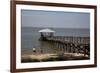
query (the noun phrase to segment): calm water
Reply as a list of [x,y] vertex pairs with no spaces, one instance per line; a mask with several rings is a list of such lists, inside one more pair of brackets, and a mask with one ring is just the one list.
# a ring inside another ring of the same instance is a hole
[[[39,41],[40,35],[40,33],[38,31],[44,28],[40,28],[26,27],[22,27],[21,30],[21,47],[22,53],[27,53],[28,52],[32,53],[32,48],[36,48],[38,52],[40,48],[41,49],[46,53],[51,53],[56,51],[58,49],[54,49],[57,48],[53,46],[54,44],[55,43],[43,42]],[[58,36],[79,36],[83,37],[86,36],[86,37],[90,35],[89,29],[64,29],[56,28],[52,28],[55,32],[55,34],[53,35]]]

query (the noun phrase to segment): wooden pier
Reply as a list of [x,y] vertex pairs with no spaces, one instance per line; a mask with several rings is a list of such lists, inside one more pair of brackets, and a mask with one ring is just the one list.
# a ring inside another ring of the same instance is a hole
[[66,36],[54,36],[50,37],[41,37],[42,39],[42,41],[47,41],[53,43],[55,43],[56,48],[57,48],[63,51],[63,53],[67,53],[65,52],[72,53],[80,53],[85,55],[83,56],[88,55],[89,57],[90,53],[90,38],[88,37],[80,37]]
[[90,53],[90,37],[85,37],[71,36],[54,36],[55,31],[54,31],[50,29],[43,29],[39,31],[40,35],[41,35],[40,40],[43,41],[47,41],[55,44],[54,47],[58,48],[56,49],[61,49],[59,50],[63,52],[61,53],[67,53],[65,52],[72,53],[80,53],[85,55],[83,56],[88,55],[89,57]]

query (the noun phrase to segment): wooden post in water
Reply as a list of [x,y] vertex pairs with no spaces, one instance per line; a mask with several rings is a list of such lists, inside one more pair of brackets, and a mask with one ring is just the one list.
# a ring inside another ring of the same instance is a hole
[[65,44],[65,48],[67,53],[68,53],[68,48],[67,44]]
[[84,56],[86,56],[86,51],[85,47],[83,48],[84,52]]

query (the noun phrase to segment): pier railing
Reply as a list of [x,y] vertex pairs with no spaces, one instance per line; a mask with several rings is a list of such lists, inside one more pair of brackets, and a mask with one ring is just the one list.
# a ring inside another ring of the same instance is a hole
[[90,37],[80,37],[66,36],[55,36],[51,37],[45,37],[45,41],[51,42],[56,44],[54,45],[58,48],[63,50],[63,52],[74,53],[83,53],[84,55],[88,55],[89,57],[90,53]]
[[55,36],[51,37],[46,37],[47,40],[51,41],[55,41],[67,43],[71,43],[82,44],[89,44],[90,42],[90,38],[88,37],[79,37],[67,36]]

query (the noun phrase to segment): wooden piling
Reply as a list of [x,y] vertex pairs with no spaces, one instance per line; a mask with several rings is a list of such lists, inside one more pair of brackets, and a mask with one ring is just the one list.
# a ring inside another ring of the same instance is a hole
[[81,51],[84,51],[84,55],[86,55],[86,51],[84,47],[84,46],[88,45],[89,47],[90,42],[90,38],[88,37],[80,37],[66,36],[55,36],[51,37],[46,37],[46,41],[49,41],[56,44],[54,45],[59,49],[61,50],[61,48],[63,52],[76,53],[81,53]]

